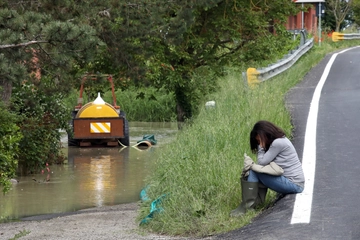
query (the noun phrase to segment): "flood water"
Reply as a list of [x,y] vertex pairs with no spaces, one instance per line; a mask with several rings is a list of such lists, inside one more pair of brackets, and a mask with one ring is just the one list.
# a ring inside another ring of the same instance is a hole
[[[49,171],[44,165],[44,173],[18,177],[19,183],[15,184],[9,193],[0,196],[0,222],[12,221],[33,215],[66,213],[92,207],[107,206],[138,201],[140,192],[144,185],[144,179],[149,173],[158,153],[164,145],[172,141],[177,131],[177,123],[155,123],[129,122],[131,147],[121,148],[71,148],[64,147],[64,152],[69,157],[66,165],[55,165],[49,166]],[[157,145],[145,149],[141,149],[133,147],[145,134],[154,134]],[[67,137],[64,135],[64,146],[67,146]]]

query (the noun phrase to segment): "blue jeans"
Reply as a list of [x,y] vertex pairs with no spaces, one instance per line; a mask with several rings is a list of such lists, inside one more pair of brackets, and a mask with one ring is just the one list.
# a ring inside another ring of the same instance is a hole
[[279,193],[286,194],[297,193],[301,193],[303,190],[303,188],[294,183],[287,178],[283,176],[275,176],[263,173],[260,173],[250,170],[249,175],[247,181],[250,182],[260,182],[267,187]]

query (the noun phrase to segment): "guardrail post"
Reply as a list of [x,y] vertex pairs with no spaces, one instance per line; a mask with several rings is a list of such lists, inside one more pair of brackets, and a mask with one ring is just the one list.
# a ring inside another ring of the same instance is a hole
[[337,32],[333,32],[332,35],[332,41],[335,42],[336,42],[340,40],[344,40],[344,34],[342,33]]
[[304,45],[306,41],[307,37],[306,36],[306,30],[302,29],[300,32],[301,36],[300,41],[300,46]]
[[247,77],[248,84],[250,87],[254,87],[260,82],[258,78],[259,73],[256,68],[248,68],[246,73]]

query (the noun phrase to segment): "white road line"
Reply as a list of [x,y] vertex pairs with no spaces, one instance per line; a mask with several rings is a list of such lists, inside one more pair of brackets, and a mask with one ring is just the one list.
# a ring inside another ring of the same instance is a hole
[[308,223],[310,222],[313,194],[314,182],[315,178],[316,156],[316,139],[317,121],[319,102],[323,86],[329,74],[331,68],[338,54],[343,53],[354,48],[350,48],[337,53],[333,54],[325,68],[320,80],[315,90],[310,106],[309,114],[308,116],[304,141],[304,147],[302,160],[302,164],[304,172],[305,178],[305,187],[303,192],[296,195],[292,217],[291,224],[302,223]]

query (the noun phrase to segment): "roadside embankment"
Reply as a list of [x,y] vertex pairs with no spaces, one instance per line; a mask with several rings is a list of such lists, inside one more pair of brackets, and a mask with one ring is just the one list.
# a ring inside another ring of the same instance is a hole
[[95,239],[99,240],[104,239],[109,240],[114,239],[118,240],[121,239],[128,240],[157,239],[161,240],[190,239],[190,238],[171,237],[142,232],[138,227],[138,223],[136,219],[138,207],[138,203],[131,203],[112,206],[87,209],[71,213],[67,213],[59,215],[43,215],[25,218],[23,221],[18,222],[4,223],[0,224],[0,239],[43,240],[64,240]]

